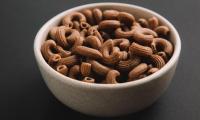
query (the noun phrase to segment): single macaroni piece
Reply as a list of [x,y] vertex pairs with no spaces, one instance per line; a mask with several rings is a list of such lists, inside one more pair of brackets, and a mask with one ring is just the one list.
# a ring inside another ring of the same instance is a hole
[[41,52],[46,61],[48,61],[50,57],[54,55],[56,53],[52,52],[54,51],[52,50],[56,48],[56,44],[55,41],[51,40],[48,40],[44,42],[41,47]]
[[69,77],[74,78],[72,79],[77,79],[78,75],[82,74],[80,72],[80,66],[79,65],[75,65],[71,67],[69,73]]
[[138,18],[138,22],[142,27],[147,28],[149,27],[149,24],[147,20],[143,18],[140,18],[139,20]]
[[103,18],[103,14],[101,10],[97,8],[95,8],[94,10],[93,8],[93,12],[92,10],[94,18],[97,24],[101,22]]
[[90,76],[91,72],[91,66],[93,66],[89,63],[83,62],[82,61],[80,69],[82,76],[86,77],[89,76]]
[[105,10],[103,13],[103,18],[106,20],[116,20],[118,18],[119,12],[120,11],[114,10]]
[[117,69],[119,69],[121,71],[129,71],[141,63],[141,59],[139,57],[135,56],[136,57],[133,57],[125,61],[120,61],[117,65]]
[[56,71],[57,71],[62,74],[65,75],[69,74],[68,73],[68,67],[65,65],[59,65],[56,67]]
[[133,42],[129,48],[129,49],[132,55],[133,54],[134,55],[146,57],[152,55],[153,53],[152,49],[150,47],[144,46],[141,45],[134,42]]
[[66,26],[73,26],[73,21],[86,22],[86,18],[82,13],[78,12],[72,12],[72,13],[65,16],[62,21],[62,24]]
[[148,19],[149,27],[149,28],[153,30],[157,27],[158,27],[159,23],[159,21],[156,17],[152,17]]
[[168,57],[166,53],[162,51],[160,52],[158,52],[155,54],[161,56],[164,60],[166,63],[168,61]]
[[84,82],[91,83],[95,83],[95,79],[90,77],[84,77],[82,81]]
[[120,27],[120,22],[116,20],[104,20],[99,23],[99,27],[98,27],[100,30],[105,29],[103,30],[108,29],[115,29]]
[[80,28],[82,29],[86,29],[90,28],[90,24],[89,24],[86,22],[80,22]]
[[169,29],[167,26],[159,26],[155,28],[155,32],[159,35],[163,35],[164,36],[168,35],[170,30]]
[[88,46],[89,45],[93,48],[98,50],[99,49],[101,48],[102,44],[102,43],[97,36],[93,36],[92,35],[88,36],[85,40],[85,42]]
[[158,51],[160,48],[162,52],[163,51],[169,56],[171,56],[173,52],[173,46],[168,40],[161,38],[154,38],[153,42],[152,42],[151,47],[154,51]]
[[118,16],[118,20],[122,23],[129,25],[133,25],[134,21],[135,23],[135,18],[132,14],[125,12],[119,12]]
[[165,61],[164,60],[161,56],[157,55],[153,55],[149,56],[149,57],[152,62],[154,66],[160,69],[161,68],[165,65]]
[[120,74],[117,70],[111,70],[107,73],[106,78],[106,83],[109,84],[114,84],[119,83],[117,81],[117,77],[121,75]]
[[48,61],[48,64],[53,67],[55,67],[56,64],[61,60],[61,56],[59,54],[55,54],[51,56],[50,57]]
[[102,54],[97,50],[95,49],[83,46],[77,46],[74,51],[76,52],[74,53],[76,53],[83,56],[95,59],[101,59],[102,58]]
[[136,79],[141,75],[145,73],[148,69],[148,65],[146,63],[142,63],[140,64],[131,70],[128,75],[129,78],[128,81],[132,81]]
[[158,71],[159,69],[155,67],[152,68],[147,71],[147,75],[150,75]]

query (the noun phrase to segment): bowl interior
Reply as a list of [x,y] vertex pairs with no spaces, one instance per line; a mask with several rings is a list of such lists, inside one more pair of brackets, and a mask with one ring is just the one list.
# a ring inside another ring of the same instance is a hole
[[[41,28],[36,36],[34,44],[34,50],[36,58],[36,59],[40,65],[44,67],[48,72],[51,72],[51,74],[54,74],[64,80],[65,83],[68,80],[72,82],[74,82],[74,84],[85,85],[93,86],[98,87],[98,86],[111,87],[124,86],[136,84],[141,84],[145,82],[147,82],[161,76],[167,71],[171,68],[178,59],[180,53],[181,45],[180,39],[178,33],[174,27],[170,22],[160,15],[152,11],[145,8],[133,5],[120,3],[92,3],[94,4],[90,4],[76,7],[65,11],[59,14],[51,19]],[[68,14],[74,11],[80,11],[87,8],[89,9],[91,8],[95,8],[97,7],[103,10],[106,9],[114,9],[116,10],[128,12],[134,15],[136,19],[139,18],[149,18],[153,16],[157,17],[160,20],[161,24],[165,25],[169,27],[171,31],[170,32],[169,40],[173,43],[174,47],[174,52],[171,58],[166,65],[157,72],[153,74],[139,80],[112,85],[113,84],[91,84],[74,80],[61,74],[57,72],[48,65],[43,58],[41,53],[40,50],[42,44],[46,39],[51,28],[58,25],[63,17]]]

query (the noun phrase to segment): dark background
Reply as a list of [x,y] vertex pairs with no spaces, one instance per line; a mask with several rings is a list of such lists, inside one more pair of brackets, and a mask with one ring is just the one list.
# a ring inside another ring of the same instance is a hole
[[[92,117],[81,114],[70,109],[59,102],[50,92],[45,85],[36,64],[33,53],[33,43],[36,33],[43,24],[52,17],[65,10],[79,5],[94,2],[103,2],[103,0],[71,0],[73,1],[65,0],[1,0],[0,5],[0,50],[1,54],[0,61],[0,120],[12,120],[16,119],[21,120],[52,120],[59,119],[57,120],[68,119],[78,119],[82,120],[101,119],[101,118]],[[126,119],[149,120],[200,120],[200,63],[200,29],[200,0],[118,0],[117,2],[122,2],[139,5],[153,10],[161,14],[174,24],[180,35],[182,42],[182,52],[177,71],[169,88],[161,98],[151,107],[141,112],[118,118],[111,118],[113,119],[122,120]]]

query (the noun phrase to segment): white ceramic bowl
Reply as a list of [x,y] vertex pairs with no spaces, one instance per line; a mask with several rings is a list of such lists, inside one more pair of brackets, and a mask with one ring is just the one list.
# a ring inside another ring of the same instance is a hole
[[[76,7],[65,11],[59,14],[48,21],[39,31],[36,36],[34,44],[34,49],[35,57],[37,61],[38,65],[45,82],[52,93],[63,103],[69,107],[82,113],[97,116],[118,116],[126,114],[135,112],[143,109],[149,106],[156,101],[167,88],[170,83],[175,71],[178,61],[180,53],[181,47],[181,42],[178,33],[174,27],[170,22],[160,15],[152,11],[145,8],[134,5],[119,3],[94,3]],[[169,27],[171,31],[170,38],[175,47],[174,52],[172,57],[166,65],[161,69],[157,72],[149,76],[139,80],[135,81],[117,84],[92,84],[78,81],[65,76],[57,72],[48,65],[45,61],[40,51],[41,45],[45,40],[50,29],[58,24],[63,17],[68,14],[74,11],[80,11],[87,8],[93,8],[96,7],[103,9],[114,9],[122,11],[130,12],[137,18],[138,16],[148,18],[152,16],[156,16],[161,22],[163,24]]]

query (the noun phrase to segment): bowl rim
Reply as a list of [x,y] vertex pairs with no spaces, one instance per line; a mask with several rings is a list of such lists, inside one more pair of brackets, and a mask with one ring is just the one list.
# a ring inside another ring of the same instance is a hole
[[[124,3],[108,2],[103,2],[99,3],[94,3],[82,5],[72,8],[66,10],[58,14],[49,20],[41,27],[36,36],[34,42],[34,52],[37,63],[41,66],[48,72],[51,74],[52,74],[57,77],[57,79],[64,83],[69,84],[77,85],[81,87],[90,88],[94,88],[99,89],[104,88],[121,88],[135,86],[147,83],[148,82],[152,81],[162,76],[163,75],[173,67],[178,60],[180,55],[181,47],[181,41],[178,33],[174,26],[165,18],[159,14],[149,9],[136,5]],[[162,20],[166,24],[168,25],[173,32],[176,40],[176,44],[174,47],[174,51],[172,56],[165,66],[163,67],[157,72],[153,74],[138,80],[134,81],[116,84],[102,84],[81,82],[82,81],[75,80],[67,76],[65,76],[61,74],[56,71],[51,67],[50,67],[44,59],[40,51],[40,46],[39,45],[41,41],[41,37],[45,31],[46,28],[51,24],[60,19],[57,18],[59,18],[65,14],[67,13],[65,12],[75,11],[86,8],[102,6],[109,6],[111,5],[115,6],[128,7],[140,10],[145,11],[148,13],[150,13]]]

